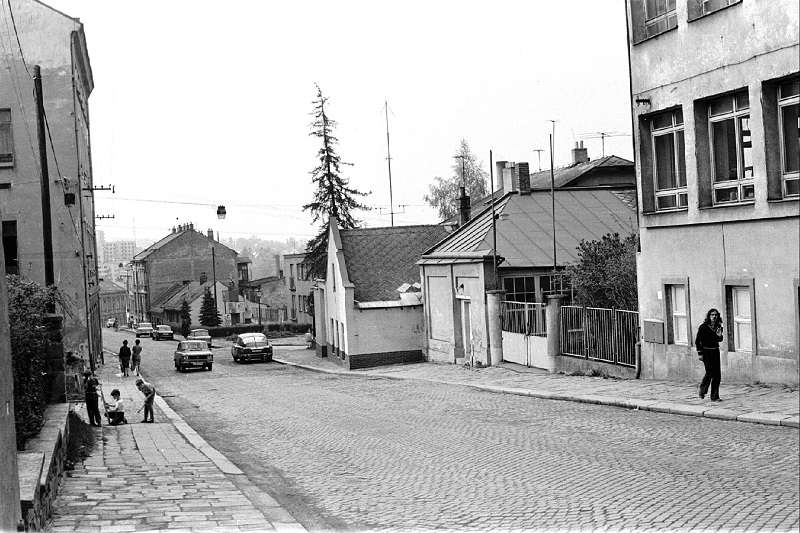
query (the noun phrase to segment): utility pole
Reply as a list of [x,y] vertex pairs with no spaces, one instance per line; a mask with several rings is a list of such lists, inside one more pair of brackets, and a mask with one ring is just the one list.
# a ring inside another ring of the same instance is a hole
[[213,282],[214,292],[215,308],[218,312],[219,310],[217,297],[216,280],[215,256],[215,249],[212,244],[212,268]]
[[[39,65],[34,65],[33,74],[36,105],[37,125],[41,171],[41,196],[44,255],[45,285],[50,286],[54,285],[53,246],[52,237],[51,207],[47,150],[45,132],[45,121],[41,73]],[[54,305],[49,304],[48,312],[55,312]]]
[[492,216],[493,253],[493,264],[494,286],[495,291],[499,289],[497,254],[496,222],[494,190],[493,171],[494,166],[493,163],[493,152],[490,150],[489,158],[491,198]]
[[555,280],[555,276],[557,265],[557,261],[556,256],[557,252],[556,247],[556,235],[555,212],[554,174],[554,158],[553,154],[554,146],[554,130],[555,122],[553,122],[553,132],[550,136],[551,183],[552,216],[553,246],[553,275]]
[[389,102],[385,101],[386,130],[387,140],[387,156],[388,168],[389,184],[390,206],[390,215],[391,225],[393,228],[393,207],[392,184],[391,164],[390,145],[389,131],[388,118],[388,103]]

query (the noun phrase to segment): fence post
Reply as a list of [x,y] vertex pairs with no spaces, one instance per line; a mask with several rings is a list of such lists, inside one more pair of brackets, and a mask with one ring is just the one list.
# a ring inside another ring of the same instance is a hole
[[557,370],[557,359],[561,354],[561,310],[563,295],[547,295],[546,312],[547,348],[548,364],[548,369],[552,374]]
[[496,365],[502,362],[503,358],[502,331],[501,300],[506,291],[502,290],[490,290],[486,292],[486,299],[488,322],[489,346],[490,350],[489,359],[489,365]]

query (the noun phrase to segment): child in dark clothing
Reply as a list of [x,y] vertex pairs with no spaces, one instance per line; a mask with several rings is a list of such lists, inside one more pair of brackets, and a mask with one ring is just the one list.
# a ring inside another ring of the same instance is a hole
[[124,340],[122,345],[119,351],[119,355],[120,365],[122,372],[124,378],[129,375],[129,370],[131,355],[131,351],[128,345],[128,341]]
[[98,391],[99,382],[96,377],[95,378],[90,370],[84,370],[84,380],[83,384],[85,393],[85,399],[90,426],[101,426],[101,417],[98,402],[99,398]]

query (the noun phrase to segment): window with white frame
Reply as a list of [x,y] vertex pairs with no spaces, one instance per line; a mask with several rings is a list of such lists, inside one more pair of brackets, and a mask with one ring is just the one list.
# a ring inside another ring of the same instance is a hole
[[718,205],[753,201],[755,196],[753,169],[753,153],[750,128],[749,97],[746,91],[709,101],[709,128],[711,151],[711,166],[713,186],[713,204]]
[[668,210],[686,208],[688,204],[685,161],[685,148],[682,110],[678,109],[654,116],[651,121],[651,127],[653,158],[653,175],[655,183],[656,210]]
[[14,163],[14,145],[12,132],[11,109],[0,109],[0,167],[12,167]]
[[752,328],[751,305],[751,296],[750,287],[744,286],[731,286],[729,292],[729,303],[730,315],[729,324],[731,328],[732,347],[733,351],[752,351]]
[[671,344],[677,344],[688,345],[689,341],[687,307],[687,294],[686,285],[682,284],[666,285],[667,301],[667,305],[669,333],[669,340]]
[[778,88],[778,100],[781,142],[781,160],[783,196],[788,197],[800,196],[800,119],[798,113],[800,106],[800,77],[780,84]]
[[673,28],[677,27],[676,0],[645,0],[645,25],[647,37],[656,35]]

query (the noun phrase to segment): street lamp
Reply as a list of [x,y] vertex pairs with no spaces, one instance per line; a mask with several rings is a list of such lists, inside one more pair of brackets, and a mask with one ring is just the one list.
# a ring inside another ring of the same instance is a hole
[[261,310],[261,303],[262,291],[257,289],[256,294],[256,295],[258,299],[258,321],[259,327],[261,330],[262,325]]
[[226,210],[225,206],[221,205],[220,204],[217,208],[217,215],[219,219],[225,219],[226,217]]

